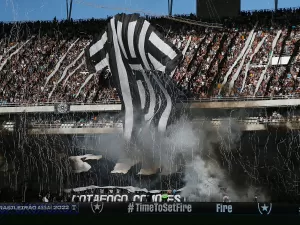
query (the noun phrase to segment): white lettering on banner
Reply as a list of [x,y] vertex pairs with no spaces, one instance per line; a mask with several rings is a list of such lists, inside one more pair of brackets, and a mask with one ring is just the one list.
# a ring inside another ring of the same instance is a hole
[[146,195],[134,195],[132,199],[133,202],[142,202],[145,198],[146,200]]
[[[21,210],[19,211],[33,210],[31,211],[37,210],[37,206],[31,205],[26,206],[16,205],[3,205],[5,206],[0,206],[0,209],[1,211],[4,210],[2,211],[7,210],[5,211],[14,210]],[[40,210],[39,206],[40,207],[39,205],[38,210]],[[52,207],[51,208],[52,210]]]
[[128,213],[162,213],[167,212],[174,213],[179,213],[192,212],[192,206],[191,204],[179,203],[168,204],[166,203],[161,204],[157,203],[144,204],[142,203],[134,203],[132,202],[128,204]]
[[80,195],[79,197],[79,201],[82,202],[86,202],[87,197],[85,196],[87,195]]
[[222,204],[216,204],[216,212],[219,213],[232,213],[232,205]]
[[[168,202],[181,202],[181,196],[179,195],[168,195],[167,203]],[[152,202],[162,202],[162,195],[160,194],[156,195],[153,195],[152,198]]]
[[87,202],[91,202],[92,200],[93,195],[87,195]]
[[[128,200],[128,196],[126,195],[94,195],[93,201],[98,202],[96,201],[107,202],[127,202]],[[92,197],[90,200],[91,203],[92,199]],[[80,202],[80,197],[79,200]]]
[[[76,197],[80,198],[79,199],[79,202],[90,202],[94,201],[95,202],[99,201],[104,202],[126,202],[130,201],[137,202],[143,202],[147,201],[146,195],[144,194],[142,195],[134,195],[131,197],[130,197],[127,195],[73,195],[72,198],[72,202],[74,202]],[[167,203],[168,202],[181,202],[182,200],[181,196],[179,195],[168,195]],[[156,194],[158,195],[152,195],[152,202],[162,202],[162,195],[160,194]]]

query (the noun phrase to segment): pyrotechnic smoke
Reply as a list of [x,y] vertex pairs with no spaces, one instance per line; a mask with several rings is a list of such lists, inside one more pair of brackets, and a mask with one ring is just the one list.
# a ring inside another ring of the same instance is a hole
[[[200,127],[194,127],[192,123],[187,118],[183,117],[168,128],[166,135],[162,135],[151,128],[144,128],[139,134],[135,142],[130,145],[126,145],[122,138],[122,135],[99,136],[98,143],[87,137],[82,144],[91,149],[95,149],[97,153],[115,162],[124,162],[131,159],[132,164],[127,168],[120,168],[127,171],[135,163],[140,162],[143,169],[148,170],[161,168],[160,176],[175,173],[179,170],[178,157],[182,157],[185,163],[184,176],[185,185],[181,195],[191,201],[221,201],[224,195],[228,195],[232,201],[253,201],[255,194],[255,187],[245,187],[241,184],[235,183],[237,179],[235,181],[231,179],[230,175],[232,168],[232,163],[235,159],[233,155],[237,153],[236,147],[240,140],[241,133],[239,125],[233,120],[229,119],[222,123],[216,128],[209,122],[205,123]],[[264,199],[264,195],[259,198]]]

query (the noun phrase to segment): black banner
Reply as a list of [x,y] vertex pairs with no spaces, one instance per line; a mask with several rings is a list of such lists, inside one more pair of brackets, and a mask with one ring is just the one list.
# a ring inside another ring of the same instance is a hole
[[[71,200],[73,201],[71,202],[76,202],[75,199],[78,198],[78,202],[129,202],[161,202],[162,200],[162,194],[151,194],[153,195],[145,194],[138,194],[129,193],[131,194],[115,195],[99,195],[95,194],[87,195],[73,195]],[[185,202],[185,199],[178,194],[174,195],[168,195],[168,202]]]
[[153,202],[149,203],[139,202],[122,202],[118,203],[108,202],[92,202],[90,203],[16,203],[4,203],[0,204],[0,214],[80,214],[93,214],[97,215],[104,214],[121,214],[125,215],[144,214],[181,214],[214,215],[261,215],[265,216],[280,215],[300,215],[300,205],[292,204],[252,203],[199,203],[177,202]]
[[91,186],[87,187],[83,187],[74,189],[66,189],[65,191],[68,193],[73,192],[71,200],[73,202],[162,202],[162,195],[168,193],[168,202],[186,202],[185,198],[181,197],[181,190],[150,190],[142,189],[134,187],[104,187]]
[[150,203],[136,202],[122,202],[118,203],[106,202],[93,202],[89,203],[14,203],[4,203],[0,204],[0,214],[12,215],[16,214],[28,215],[37,214],[87,214],[94,215],[111,214],[134,215],[141,214],[183,214],[212,215],[258,215],[262,216],[285,215],[295,216],[300,215],[300,205],[292,204],[252,203],[199,203],[177,202],[154,202]]
[[80,203],[80,213],[104,214],[108,213],[131,214],[194,214],[229,215],[296,215],[300,215],[300,205],[263,203],[191,203],[185,202],[153,203],[132,202],[124,203],[114,203],[95,202],[91,203]]

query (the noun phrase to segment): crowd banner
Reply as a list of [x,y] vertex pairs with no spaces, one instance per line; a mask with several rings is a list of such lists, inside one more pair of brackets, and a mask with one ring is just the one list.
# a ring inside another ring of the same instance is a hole
[[182,202],[187,201],[181,195],[181,189],[177,190],[150,190],[138,188],[130,186],[126,187],[122,187],[108,186],[104,187],[93,186],[83,187],[71,189],[66,189],[65,192],[72,194],[71,199],[72,202],[99,202],[97,201],[106,202],[163,202],[162,196],[167,193],[167,202]]

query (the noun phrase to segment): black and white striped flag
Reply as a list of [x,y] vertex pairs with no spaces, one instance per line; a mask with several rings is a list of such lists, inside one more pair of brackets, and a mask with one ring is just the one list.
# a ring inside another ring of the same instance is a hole
[[152,125],[160,132],[164,132],[169,124],[175,109],[177,89],[175,84],[170,77],[171,73],[175,70],[177,66],[183,57],[180,51],[172,44],[163,38],[163,36],[147,21],[141,18],[136,14],[129,15],[123,14],[118,14],[111,19],[106,29],[90,44],[86,50],[86,59],[89,70],[94,73],[102,70],[108,67],[116,84],[117,89],[125,111],[124,128],[124,138],[129,141],[139,129],[141,124]]

